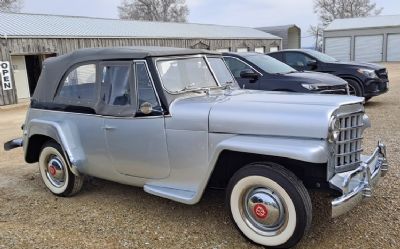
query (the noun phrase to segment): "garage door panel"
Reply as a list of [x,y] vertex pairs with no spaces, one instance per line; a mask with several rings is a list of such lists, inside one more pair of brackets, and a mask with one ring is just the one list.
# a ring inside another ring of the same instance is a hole
[[387,60],[390,61],[400,61],[400,34],[390,34],[388,35],[387,52]]
[[359,36],[355,37],[355,61],[366,62],[378,62],[382,61],[383,49],[383,35],[375,35],[373,36]]
[[325,38],[325,53],[339,60],[344,61],[348,61],[350,60],[350,56],[351,50],[350,51],[351,45],[351,37],[339,37],[335,38]]

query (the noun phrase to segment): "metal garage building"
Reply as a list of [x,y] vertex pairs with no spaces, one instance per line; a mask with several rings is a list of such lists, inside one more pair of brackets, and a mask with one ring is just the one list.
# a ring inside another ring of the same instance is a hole
[[164,46],[190,48],[199,48],[224,51],[269,51],[270,47],[280,46],[282,38],[251,28],[213,25],[153,22],[134,21],[81,17],[29,14],[0,13],[0,82],[0,105],[4,105],[17,103],[18,99],[29,98],[34,91],[41,69],[42,62],[46,58],[67,53],[80,48],[93,47],[136,46]]
[[393,15],[389,16],[379,16],[359,18],[339,19],[334,20],[324,31],[324,52],[340,60],[347,61],[375,62],[388,61],[400,61],[400,15]]
[[[265,32],[275,35],[282,38],[282,45],[281,49],[297,49],[301,48],[301,29],[297,26],[293,24],[289,25],[277,26],[264,27],[256,28],[258,29]],[[272,52],[277,48],[272,48]]]

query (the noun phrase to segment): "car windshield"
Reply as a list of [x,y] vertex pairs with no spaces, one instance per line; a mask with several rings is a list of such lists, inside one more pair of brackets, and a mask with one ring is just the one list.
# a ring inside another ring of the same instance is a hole
[[236,82],[233,77],[222,58],[214,57],[208,57],[208,60],[212,69],[215,74],[217,78],[217,79],[222,86],[224,86],[227,84],[233,84]]
[[246,59],[254,64],[260,68],[264,71],[271,74],[285,74],[293,72],[296,72],[296,69],[293,68],[284,63],[281,62],[267,55],[261,54],[252,54],[244,57],[246,58]]
[[318,60],[326,63],[333,62],[337,62],[338,60],[326,54],[313,50],[307,50],[307,53],[314,57]]
[[194,57],[192,58],[166,59],[160,60],[157,62],[157,66],[160,76],[163,85],[166,90],[171,93],[178,93],[197,90],[207,88],[212,88],[219,87],[211,72],[206,62],[204,57]]

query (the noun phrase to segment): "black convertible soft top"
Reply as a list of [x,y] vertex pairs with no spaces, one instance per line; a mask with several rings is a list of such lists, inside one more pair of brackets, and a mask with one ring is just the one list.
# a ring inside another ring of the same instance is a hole
[[38,103],[51,103],[56,92],[59,84],[65,73],[73,66],[77,64],[91,61],[114,60],[130,60],[144,59],[148,57],[157,57],[176,56],[202,54],[220,55],[220,53],[214,52],[208,50],[165,47],[109,47],[107,48],[91,48],[81,49],[74,52],[45,60],[43,67],[42,72],[33,96],[31,101]]

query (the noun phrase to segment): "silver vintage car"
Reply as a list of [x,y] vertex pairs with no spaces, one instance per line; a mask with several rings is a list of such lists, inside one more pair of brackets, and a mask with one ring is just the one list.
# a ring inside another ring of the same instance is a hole
[[148,193],[186,204],[197,204],[208,186],[226,189],[226,202],[234,224],[249,240],[267,247],[291,247],[298,243],[311,225],[312,207],[308,189],[319,189],[331,192],[332,217],[336,217],[350,210],[365,197],[370,197],[373,186],[388,170],[385,147],[380,141],[372,155],[362,156],[362,133],[371,124],[364,112],[363,98],[339,95],[300,94],[239,89],[220,54],[208,51],[171,48],[126,47],[86,49],[46,60],[23,127],[23,137],[4,144],[6,151],[23,145],[26,163],[38,163],[44,183],[53,194],[60,196],[72,196],[82,188],[85,176],[92,176],[142,188]]

